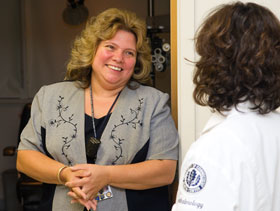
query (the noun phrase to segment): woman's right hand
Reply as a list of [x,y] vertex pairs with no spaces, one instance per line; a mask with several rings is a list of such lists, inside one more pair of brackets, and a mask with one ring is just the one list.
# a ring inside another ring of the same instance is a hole
[[[81,187],[74,187],[73,189],[72,187],[68,193],[69,196],[72,197],[71,203],[77,203],[77,202],[81,204],[87,208],[89,211],[92,207],[93,210],[96,210],[97,202],[96,200],[88,200],[86,194],[82,191]],[[64,183],[64,184],[67,182],[72,182],[80,180],[82,178],[91,176],[91,172],[87,171],[71,171],[73,170],[69,167],[63,169],[60,175],[61,179]]]
[[71,167],[71,170],[78,173],[79,171],[83,172],[85,171],[90,173],[89,176],[85,177],[80,177],[80,179],[78,180],[72,180],[71,182],[67,182],[65,185],[70,188],[74,190],[77,190],[73,188],[79,187],[82,188],[78,191],[82,191],[85,195],[86,193],[86,199],[94,199],[97,195],[98,191],[99,191],[104,187],[109,184],[109,177],[108,166],[105,166],[93,164],[78,164],[76,165]]

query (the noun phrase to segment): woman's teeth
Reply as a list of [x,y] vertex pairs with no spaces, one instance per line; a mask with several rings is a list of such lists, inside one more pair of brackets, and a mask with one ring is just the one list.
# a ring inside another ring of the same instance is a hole
[[108,65],[108,67],[112,69],[120,72],[121,70],[122,72],[122,68],[114,66]]

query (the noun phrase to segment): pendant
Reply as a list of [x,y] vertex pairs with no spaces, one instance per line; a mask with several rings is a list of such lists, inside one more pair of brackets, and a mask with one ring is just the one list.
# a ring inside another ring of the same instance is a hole
[[90,159],[94,159],[96,158],[98,149],[100,145],[101,141],[94,137],[90,137],[88,141],[87,142],[86,149],[86,153],[87,157],[92,158]]

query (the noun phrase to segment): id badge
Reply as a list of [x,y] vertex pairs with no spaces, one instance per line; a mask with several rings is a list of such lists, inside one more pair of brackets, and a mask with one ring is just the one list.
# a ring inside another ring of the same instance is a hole
[[96,198],[97,201],[101,201],[107,199],[109,199],[113,197],[113,194],[110,186],[109,185],[104,187],[102,187],[104,188],[100,190],[97,195]]

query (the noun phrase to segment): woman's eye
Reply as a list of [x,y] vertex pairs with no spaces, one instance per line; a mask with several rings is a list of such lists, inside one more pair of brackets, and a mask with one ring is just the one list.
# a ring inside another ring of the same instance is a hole
[[126,51],[126,55],[129,56],[130,56],[134,57],[135,55],[136,54],[132,51]]
[[106,45],[105,47],[111,50],[113,50],[115,47],[112,45]]

